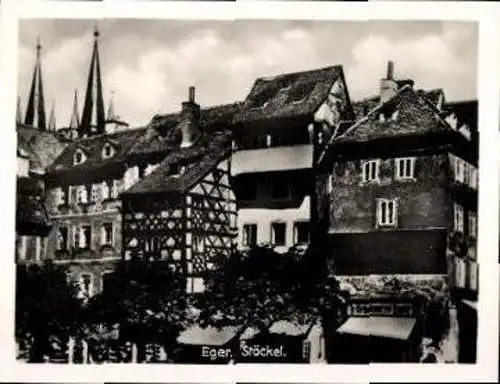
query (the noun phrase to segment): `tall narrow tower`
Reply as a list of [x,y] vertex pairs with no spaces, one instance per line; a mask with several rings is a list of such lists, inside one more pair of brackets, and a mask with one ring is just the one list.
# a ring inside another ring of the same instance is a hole
[[25,118],[25,124],[41,130],[46,130],[46,120],[43,88],[41,62],[41,45],[39,40],[37,40],[37,53],[35,65],[33,72],[32,82],[29,97]]
[[78,92],[76,89],[74,95],[74,100],[71,118],[70,121],[69,128],[71,129],[79,132],[80,120],[78,108]]
[[21,98],[18,94],[17,100],[16,115],[16,123],[17,125],[21,125],[23,122],[22,115]]
[[94,42],[87,85],[81,122],[79,129],[79,136],[82,137],[105,133],[105,113],[100,65],[98,46],[99,32],[97,28],[94,31]]
[[48,131],[56,132],[56,128],[55,109],[55,102],[53,101],[50,115],[48,125]]

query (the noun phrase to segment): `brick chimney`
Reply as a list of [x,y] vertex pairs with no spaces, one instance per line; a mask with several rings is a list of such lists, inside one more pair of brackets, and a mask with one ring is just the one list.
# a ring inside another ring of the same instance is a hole
[[189,88],[189,97],[188,101],[182,103],[182,111],[181,111],[179,127],[181,132],[182,137],[180,147],[185,148],[192,146],[198,138],[201,132],[200,131],[199,121],[200,119],[200,107],[195,101],[195,89],[192,85]]
[[391,61],[389,61],[387,67],[387,74],[386,78],[380,80],[380,101],[383,103],[390,99],[397,94],[398,90],[398,82],[394,78],[394,63]]

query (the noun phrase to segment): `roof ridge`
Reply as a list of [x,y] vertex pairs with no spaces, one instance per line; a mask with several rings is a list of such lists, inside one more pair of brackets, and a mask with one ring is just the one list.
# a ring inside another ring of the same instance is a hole
[[319,68],[313,69],[304,70],[291,72],[281,73],[275,75],[265,76],[258,77],[255,81],[255,82],[259,80],[267,81],[271,81],[280,77],[283,77],[291,75],[297,75],[315,72],[319,72],[331,69],[339,69],[344,67],[340,64],[335,64],[337,65],[332,65]]

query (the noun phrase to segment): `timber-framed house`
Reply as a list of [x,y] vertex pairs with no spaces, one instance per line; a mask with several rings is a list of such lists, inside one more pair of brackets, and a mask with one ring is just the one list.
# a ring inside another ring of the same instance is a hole
[[[186,277],[186,293],[194,293],[203,291],[206,277],[216,267],[218,257],[228,257],[233,248],[236,231],[236,201],[230,185],[231,161],[231,145],[232,135],[229,124],[223,122],[227,113],[227,109],[232,110],[232,106],[220,107],[220,112],[215,119],[215,124],[201,124],[201,109],[194,99],[194,88],[190,87],[189,101],[182,103],[182,110],[175,125],[171,126],[168,135],[171,140],[168,144],[169,152],[153,170],[121,195],[122,202],[123,254],[124,259],[155,260],[165,261],[174,272]],[[137,152],[132,154],[137,160]],[[147,133],[143,139],[149,138]]]

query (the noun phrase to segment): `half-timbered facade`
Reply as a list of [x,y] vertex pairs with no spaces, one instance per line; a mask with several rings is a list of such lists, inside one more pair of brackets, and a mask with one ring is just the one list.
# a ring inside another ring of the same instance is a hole
[[[394,80],[393,65],[389,62],[387,78],[381,80],[380,95],[364,108],[360,108],[362,115],[344,132],[331,138],[327,150],[320,158],[321,175],[317,178],[318,215],[329,223],[329,247],[336,274],[352,276],[359,275],[409,274],[445,276],[454,274],[452,255],[449,251],[450,238],[456,234],[460,237],[477,231],[477,183],[478,150],[476,125],[470,126],[466,122],[450,123],[453,117],[441,92],[427,92],[414,89],[413,80]],[[475,239],[467,238],[473,250]]]
[[232,174],[238,202],[239,231],[238,242],[240,248],[244,249],[260,244],[272,244],[278,252],[286,251],[290,247],[297,244],[309,244],[312,224],[315,220],[311,213],[311,206],[315,205],[313,166],[318,149],[340,128],[340,121],[352,118],[352,109],[341,66],[336,66],[316,70],[280,75],[275,77],[258,79],[235,117],[235,137]]
[[166,156],[151,172],[122,194],[123,228],[123,253],[125,260],[136,258],[144,260],[165,260],[173,271],[186,277],[186,291],[190,294],[204,290],[204,278],[216,267],[217,257],[228,257],[233,247],[236,228],[236,202],[229,181],[231,169],[231,143],[232,135],[228,125],[211,126],[209,130],[204,130],[200,124],[201,110],[194,100],[194,88],[191,88],[189,101],[184,103],[176,125],[171,128],[171,134],[178,140],[170,143],[169,152]]

